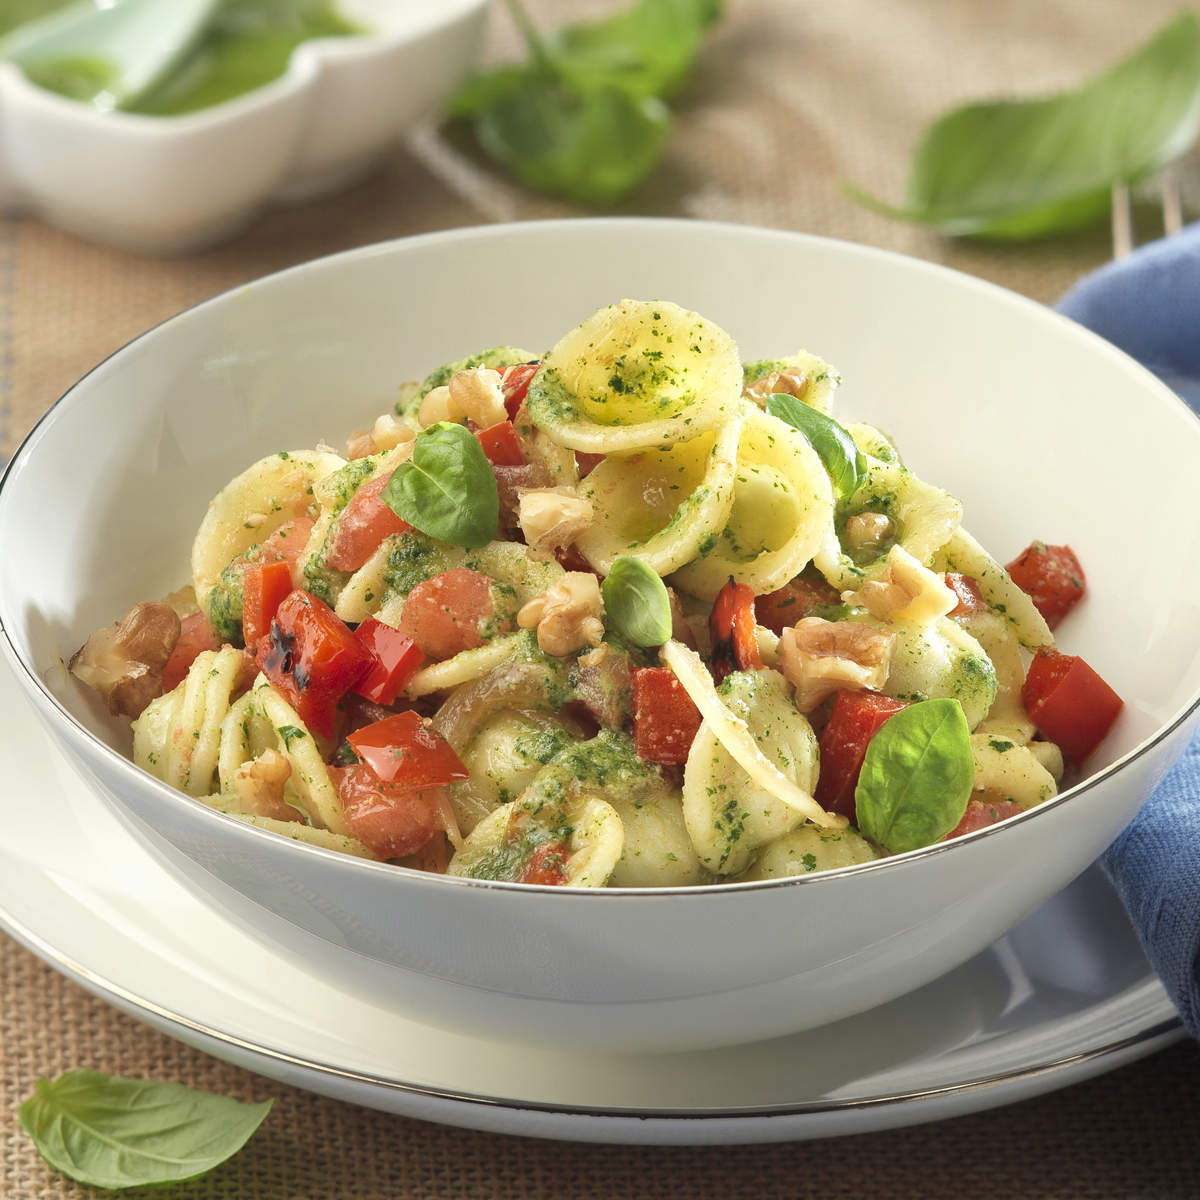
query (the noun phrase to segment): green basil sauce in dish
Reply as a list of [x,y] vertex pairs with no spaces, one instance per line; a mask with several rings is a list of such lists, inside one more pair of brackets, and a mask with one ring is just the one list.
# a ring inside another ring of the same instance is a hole
[[[286,72],[291,53],[300,43],[316,38],[350,36],[368,32],[342,17],[328,0],[227,0],[198,44],[162,84],[125,111],[165,117],[190,113],[228,101],[273,81]],[[26,76],[37,85],[72,99],[88,103],[101,94],[113,77],[114,69],[104,58],[76,55],[50,58],[25,67]],[[73,0],[16,0],[0,13],[0,37],[29,21],[65,8]]]

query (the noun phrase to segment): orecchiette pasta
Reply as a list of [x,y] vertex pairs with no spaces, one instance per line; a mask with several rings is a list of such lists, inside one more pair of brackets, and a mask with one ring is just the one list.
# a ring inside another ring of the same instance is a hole
[[[571,887],[673,887],[785,879],[868,864],[885,855],[966,833],[1046,801],[1097,743],[1097,708],[1111,724],[1121,703],[1083,661],[1058,654],[1042,606],[1056,623],[1084,591],[1074,553],[1035,542],[1018,565],[1051,563],[1027,593],[962,527],[960,501],[905,468],[891,437],[862,422],[838,427],[832,406],[841,377],[809,352],[742,365],[732,338],[705,318],[667,302],[626,300],[601,310],[562,337],[544,359],[507,345],[468,355],[400,388],[394,413],[361,418],[344,459],[325,450],[280,452],[257,460],[215,496],[191,550],[193,587],[152,606],[170,637],[147,662],[126,622],[113,625],[71,659],[79,680],[101,689],[126,680],[135,763],[208,807],[263,830],[327,850],[470,879]],[[1086,740],[1056,686],[1065,677],[1089,705]]]

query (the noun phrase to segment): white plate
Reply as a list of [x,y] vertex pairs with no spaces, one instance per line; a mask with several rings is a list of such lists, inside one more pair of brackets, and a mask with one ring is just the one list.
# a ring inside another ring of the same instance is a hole
[[93,993],[186,1043],[288,1084],[403,1115],[491,1131],[589,1141],[683,1144],[784,1140],[861,1132],[961,1114],[1028,1097],[1116,1067],[1176,1040],[1183,1033],[1110,888],[1094,868],[987,951],[933,984],[867,1014],[810,1033],[720,1052],[634,1057],[540,1051],[458,1036],[399,1017],[305,971],[305,964],[264,945],[181,885],[77,778],[48,742],[6,668],[0,665],[0,775],[4,780],[0,850],[0,924],[34,953]]

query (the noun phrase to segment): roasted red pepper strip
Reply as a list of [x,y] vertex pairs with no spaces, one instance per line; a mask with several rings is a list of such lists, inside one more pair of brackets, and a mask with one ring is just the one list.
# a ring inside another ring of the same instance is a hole
[[869,741],[887,719],[906,706],[906,702],[874,692],[841,690],[836,694],[831,715],[819,739],[820,773],[814,798],[825,810],[839,813],[856,823],[855,791]]
[[355,637],[369,652],[373,660],[372,666],[354,688],[356,692],[370,700],[382,705],[391,705],[424,662],[424,655],[408,635],[369,616],[357,626]]
[[1058,625],[1086,593],[1086,578],[1078,559],[1069,546],[1057,546],[1035,541],[1006,567],[1010,575],[1019,588],[1027,593],[1052,630]]
[[525,398],[530,383],[540,366],[540,360],[530,363],[511,366],[502,371],[501,387],[506,410],[510,420],[515,420],[518,411]]
[[475,436],[480,443],[489,462],[494,466],[516,467],[525,465],[526,459],[514,427],[511,421],[503,421],[484,429],[476,431]]
[[445,739],[428,728],[423,718],[417,712],[405,711],[350,733],[347,740],[362,762],[369,766],[376,776],[395,790],[422,791],[443,786],[452,782],[469,778],[469,773],[456,752]]
[[1058,745],[1068,759],[1078,764],[1091,754],[1107,734],[1123,707],[1122,699],[1083,659],[1048,649],[1040,649],[1034,657],[1022,689],[1022,700],[1031,720],[1044,736]]
[[748,585],[736,583],[731,577],[718,594],[710,616],[710,631],[712,642],[711,665],[714,677],[718,683],[729,673],[739,670],[761,669],[763,665],[757,642],[754,592]]
[[291,569],[286,562],[259,562],[248,566],[243,576],[243,638],[246,648],[253,652],[262,638],[267,632],[279,606],[292,590]]
[[702,720],[699,711],[672,671],[667,668],[639,668],[632,673],[635,748],[639,757],[646,761],[667,764],[684,764]]
[[952,617],[962,617],[986,610],[988,606],[984,598],[977,579],[971,576],[957,573],[946,573],[944,579],[947,587],[955,594],[958,602],[948,615]]
[[324,602],[307,592],[298,589],[291,592],[279,606],[267,634],[259,642],[256,661],[271,683],[288,699],[304,723],[313,731],[327,737],[334,737],[336,708],[340,698],[356,684],[370,668],[373,660],[367,650]]

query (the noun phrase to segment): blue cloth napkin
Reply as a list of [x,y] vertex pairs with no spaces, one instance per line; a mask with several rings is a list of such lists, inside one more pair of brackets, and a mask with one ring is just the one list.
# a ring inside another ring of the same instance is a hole
[[[1140,810],[1136,818],[1105,853],[1100,862],[1120,895],[1150,960],[1192,1036],[1200,1037],[1200,734]],[[1174,236],[1150,244],[1086,277],[1062,298],[1057,309],[1106,338],[1149,367],[1200,413],[1200,223]]]

